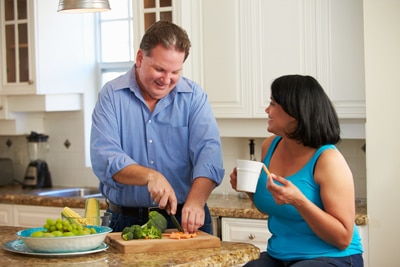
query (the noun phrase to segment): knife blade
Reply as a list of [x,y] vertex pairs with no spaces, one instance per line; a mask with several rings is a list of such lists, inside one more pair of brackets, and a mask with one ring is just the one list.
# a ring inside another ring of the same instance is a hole
[[170,213],[170,217],[173,223],[179,232],[184,232],[182,227],[176,218],[175,215],[171,214]]

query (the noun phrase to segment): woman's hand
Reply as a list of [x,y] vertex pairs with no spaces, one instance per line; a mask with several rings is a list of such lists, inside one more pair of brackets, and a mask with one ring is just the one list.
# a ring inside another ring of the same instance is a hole
[[[237,189],[237,170],[236,166],[233,170],[233,171],[230,175],[230,182],[232,189],[233,189],[238,192]],[[253,200],[253,197],[254,193],[246,192],[246,193],[251,200]]]
[[[298,188],[292,183],[286,179],[282,177],[272,174],[268,176],[266,189],[270,191],[275,201],[279,205],[286,204],[290,204],[294,206],[301,205],[301,200],[304,196]],[[278,181],[281,185],[277,184]]]
[[236,190],[237,184],[237,169],[235,166],[231,174],[230,175],[230,182],[232,189],[235,189],[233,190],[238,191]]

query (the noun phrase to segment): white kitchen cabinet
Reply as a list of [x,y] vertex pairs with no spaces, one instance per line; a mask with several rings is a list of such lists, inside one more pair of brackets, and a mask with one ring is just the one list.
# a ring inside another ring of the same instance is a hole
[[266,137],[265,109],[269,103],[271,82],[279,76],[289,74],[306,74],[316,77],[331,99],[341,120],[342,138],[365,138],[365,87],[364,76],[362,0],[350,1],[316,1],[312,0],[298,1],[263,0],[205,0],[200,2],[182,3],[181,7],[186,9],[191,8],[192,12],[181,12],[181,24],[190,32],[193,48],[184,69],[185,74],[199,82],[207,93],[223,137]]
[[57,12],[58,2],[46,0],[8,0],[0,2],[1,44],[1,82],[0,93],[7,95],[26,95],[65,94],[82,93],[92,84],[91,80],[95,79],[94,70],[95,63],[94,56],[94,37],[86,34],[93,32],[92,28],[87,28],[93,26],[93,14],[63,14]]
[[88,90],[95,90],[96,84],[95,58],[94,17],[93,13],[77,14],[63,14],[57,12],[58,2],[46,0],[8,0],[0,2],[0,95],[4,95],[3,100],[3,109],[0,113],[0,134],[4,135],[27,134],[32,130],[39,132],[44,131],[44,115],[38,112],[71,111],[82,110],[82,94]]
[[13,205],[11,204],[0,204],[0,226],[9,226],[13,225]]
[[[54,219],[61,218],[61,213],[62,207],[52,207],[24,205],[13,205],[14,213],[13,226],[24,227],[39,227],[43,226],[48,218]],[[75,209],[74,207],[74,211],[79,213],[84,211],[84,209]]]
[[203,62],[201,70],[203,74],[203,85],[208,94],[217,118],[265,118],[265,109],[269,102],[271,81],[279,76],[287,74],[310,74],[318,79],[335,105],[340,118],[365,118],[365,96],[363,47],[362,0],[352,1],[322,1],[236,0],[223,0],[219,1],[203,0],[201,8],[201,44],[203,55]]
[[256,246],[261,250],[259,251],[265,251],[267,246],[267,241],[271,235],[267,227],[267,220],[257,219],[231,218],[226,217],[222,217],[221,222],[221,235],[222,241],[242,242],[251,243]]

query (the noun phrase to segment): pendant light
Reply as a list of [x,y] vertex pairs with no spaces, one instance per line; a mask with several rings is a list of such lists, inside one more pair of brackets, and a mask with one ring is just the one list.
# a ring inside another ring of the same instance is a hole
[[97,12],[106,11],[110,10],[109,0],[59,0],[58,12],[68,13],[91,12]]

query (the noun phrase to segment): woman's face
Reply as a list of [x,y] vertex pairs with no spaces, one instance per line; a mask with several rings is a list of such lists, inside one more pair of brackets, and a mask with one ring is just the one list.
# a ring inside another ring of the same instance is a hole
[[177,51],[174,49],[165,49],[162,45],[158,45],[152,50],[150,55],[146,56],[141,49],[137,52],[136,63],[137,80],[145,100],[159,100],[165,96],[175,87],[179,80],[184,62],[185,53]]
[[295,118],[291,116],[283,110],[282,106],[275,102],[275,101],[271,96],[270,103],[270,104],[265,110],[268,116],[268,131],[277,135],[284,136],[286,136],[287,131],[288,132],[292,132],[295,128],[297,126],[297,122]]

